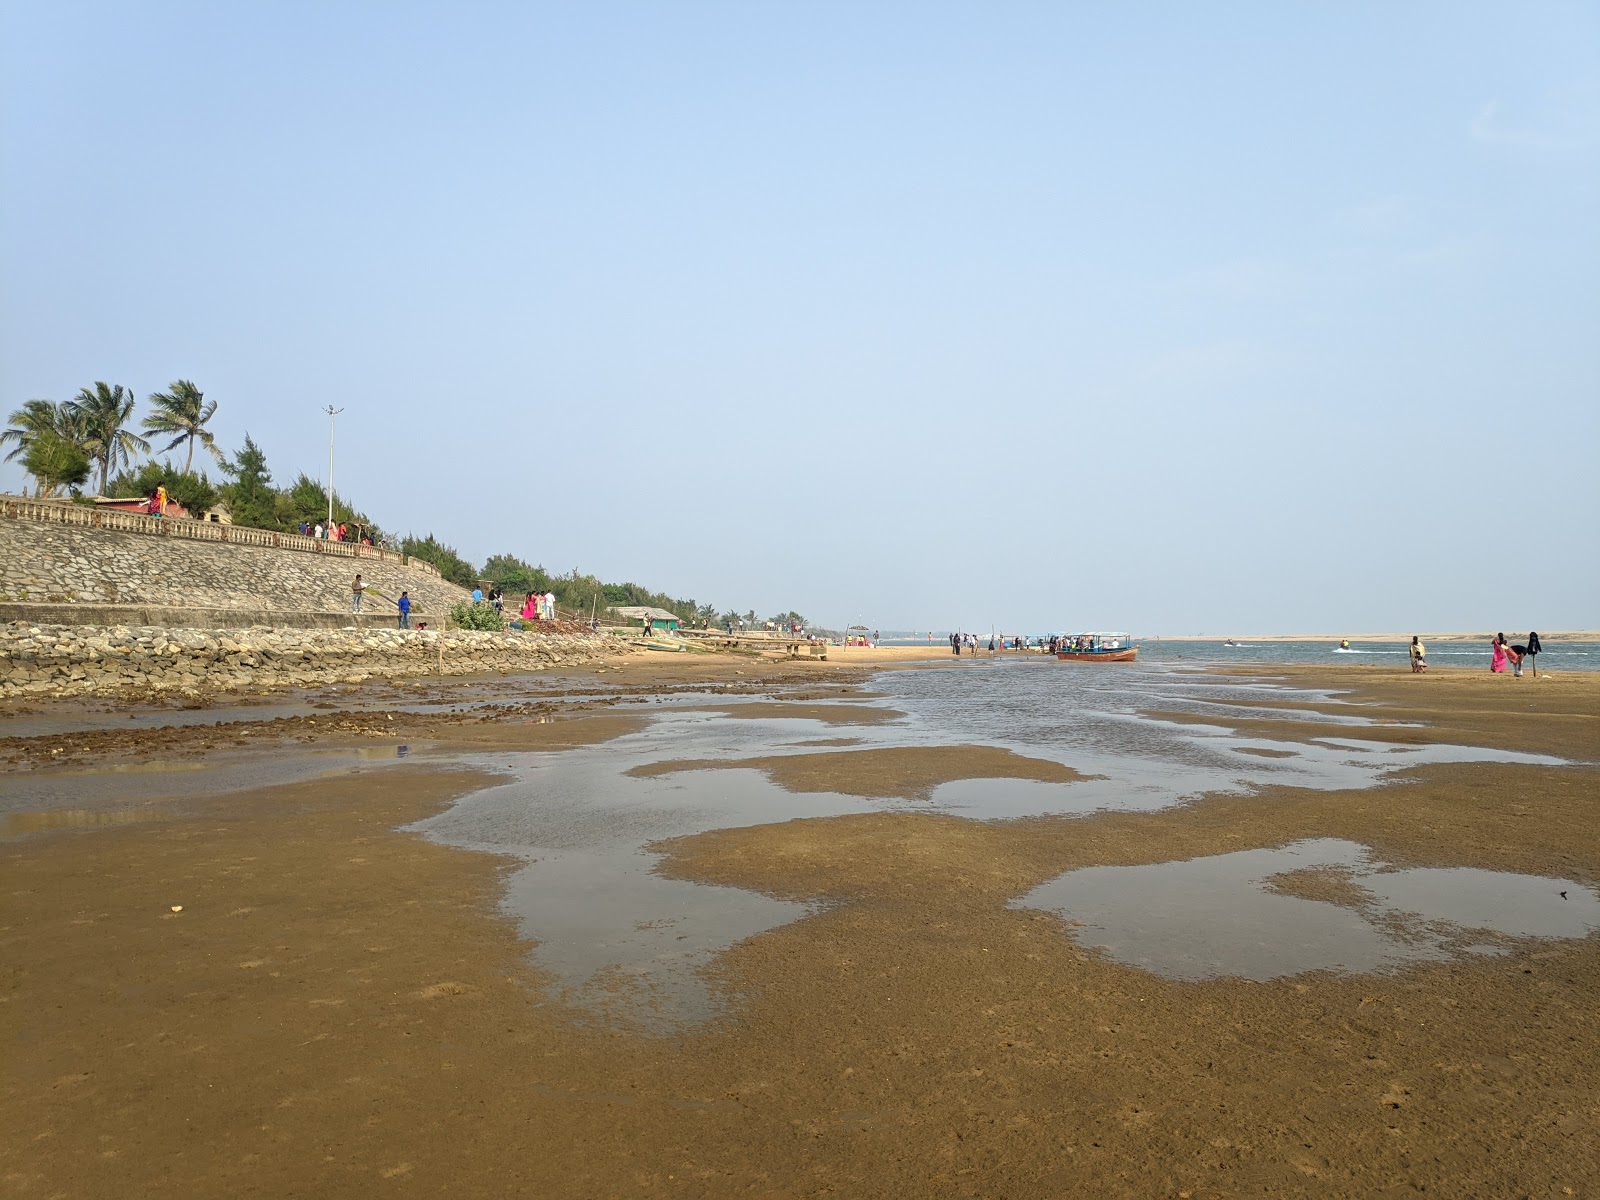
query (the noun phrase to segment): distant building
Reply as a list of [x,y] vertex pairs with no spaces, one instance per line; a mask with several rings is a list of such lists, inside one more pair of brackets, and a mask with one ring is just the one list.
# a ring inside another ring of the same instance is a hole
[[680,626],[680,618],[675,614],[667,610],[646,606],[624,606],[611,608],[611,612],[628,621],[639,621],[643,628],[667,631],[677,631]]

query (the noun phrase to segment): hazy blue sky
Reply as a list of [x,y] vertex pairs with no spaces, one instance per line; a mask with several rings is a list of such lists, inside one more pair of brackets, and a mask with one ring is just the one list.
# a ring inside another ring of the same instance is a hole
[[1593,4],[292,4],[4,2],[1,30],[0,409],[70,396],[97,378],[149,393],[188,377],[221,405],[214,426],[230,448],[252,433],[278,480],[326,472],[327,403],[341,405],[337,484],[388,529],[435,533],[477,562],[498,551],[731,606],[887,627],[1130,627],[1146,633],[1600,626],[1600,6]]

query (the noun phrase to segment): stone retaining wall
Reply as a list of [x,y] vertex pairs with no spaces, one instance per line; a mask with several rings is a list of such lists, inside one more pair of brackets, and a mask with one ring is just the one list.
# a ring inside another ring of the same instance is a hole
[[252,623],[270,623],[275,613],[324,612],[349,608],[353,575],[359,570],[370,587],[364,606],[393,614],[394,609],[375,593],[396,597],[406,589],[427,621],[442,623],[450,606],[468,597],[466,591],[441,579],[434,570],[390,560],[356,559],[254,545],[231,544],[13,519],[0,519],[0,602],[150,606],[157,609],[224,609],[249,614]]
[[630,649],[615,639],[601,634],[454,631],[229,629],[208,631],[159,627],[28,625],[18,623],[0,627],[0,696],[47,695],[114,695],[157,692],[199,693],[363,681],[370,678],[530,671],[593,662]]
[[[262,627],[266,616],[252,609],[195,608],[169,608],[152,605],[113,605],[88,602],[47,604],[0,602],[0,624],[18,622],[28,625],[154,626],[211,630]],[[305,611],[281,611],[270,614],[271,628],[312,629],[388,629],[397,627],[396,609],[368,598],[360,615],[353,615],[349,610]],[[444,615],[417,611],[413,626],[425,620],[430,627],[445,624]]]

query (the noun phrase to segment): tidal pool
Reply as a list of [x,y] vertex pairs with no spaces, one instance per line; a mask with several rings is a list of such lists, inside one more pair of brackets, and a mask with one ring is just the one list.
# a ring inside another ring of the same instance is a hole
[[[1234,976],[1261,981],[1317,971],[1376,972],[1468,953],[1503,953],[1516,939],[1580,939],[1600,929],[1600,895],[1570,880],[1467,868],[1393,868],[1374,858],[1368,847],[1342,839],[1312,839],[1287,845],[1142,866],[1092,867],[1070,871],[1011,902],[1014,909],[1045,911],[1073,922],[1068,934],[1081,946],[1100,949],[1110,959],[1182,981]],[[1327,900],[1293,892],[1307,890],[1332,896]]]

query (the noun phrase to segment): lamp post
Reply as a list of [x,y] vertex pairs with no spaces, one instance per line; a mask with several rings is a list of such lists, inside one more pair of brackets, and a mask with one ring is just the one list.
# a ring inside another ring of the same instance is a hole
[[334,433],[336,416],[345,410],[341,408],[335,408],[331,404],[322,410],[330,416],[329,471],[328,486],[328,525],[332,527],[333,519],[334,473]]

